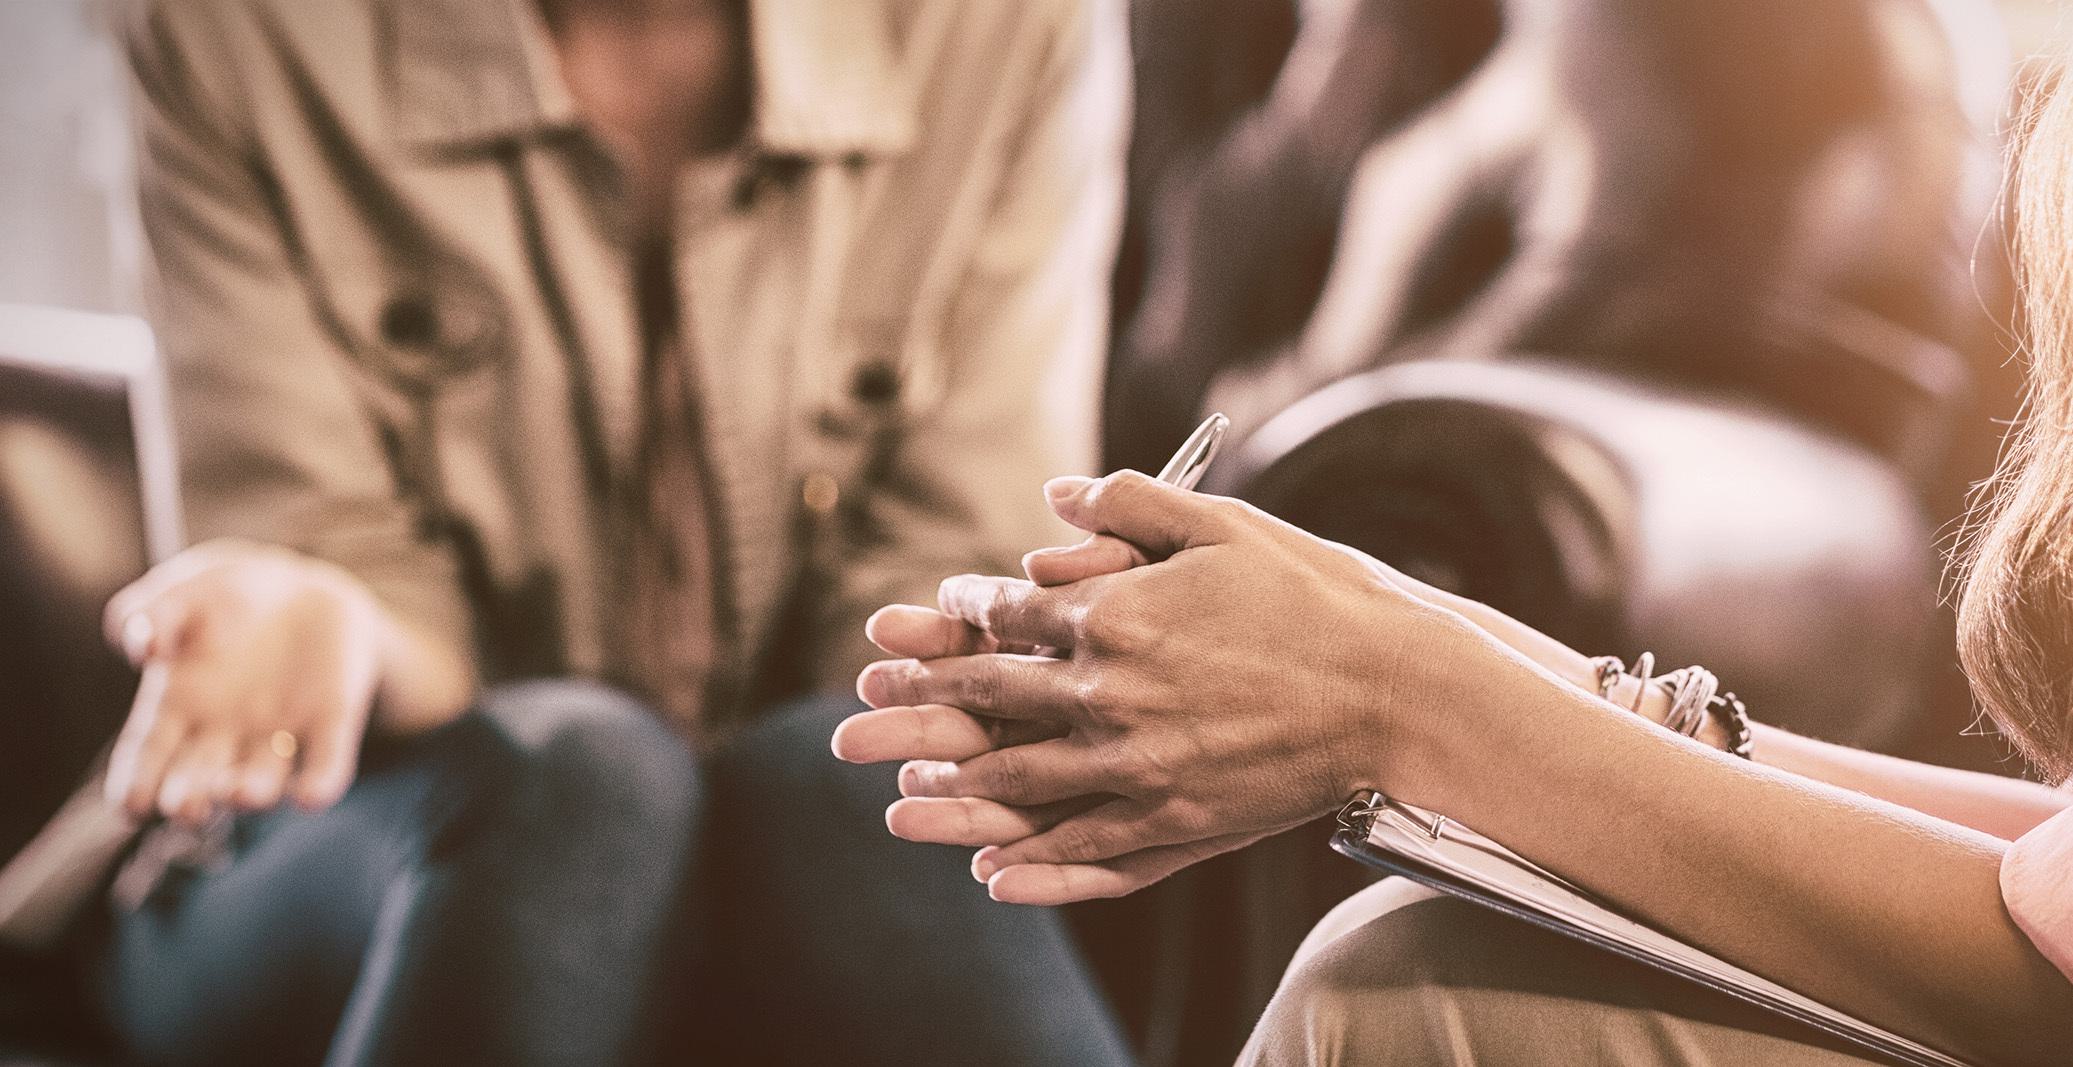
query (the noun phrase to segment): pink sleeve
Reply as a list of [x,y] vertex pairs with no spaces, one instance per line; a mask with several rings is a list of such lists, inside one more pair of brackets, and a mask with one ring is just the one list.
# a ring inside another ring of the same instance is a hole
[[2013,845],[2005,856],[2000,876],[2003,895],[2011,916],[2048,959],[2073,980],[2073,809],[2068,809],[2037,827]]

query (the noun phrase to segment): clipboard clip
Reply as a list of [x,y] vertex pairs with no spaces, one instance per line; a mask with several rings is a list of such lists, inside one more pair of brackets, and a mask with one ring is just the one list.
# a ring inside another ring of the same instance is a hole
[[1361,790],[1350,797],[1337,814],[1336,821],[1340,827],[1365,837],[1372,834],[1375,821],[1385,813],[1392,812],[1409,822],[1433,841],[1441,841],[1447,817],[1398,803],[1376,790]]

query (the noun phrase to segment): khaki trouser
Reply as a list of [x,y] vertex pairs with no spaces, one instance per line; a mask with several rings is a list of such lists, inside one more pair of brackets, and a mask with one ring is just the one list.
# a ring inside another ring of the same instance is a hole
[[1807,1067],[1868,1063],[1851,1046],[1714,992],[1512,918],[1398,879],[1389,879],[1350,898],[1325,918],[1303,943],[1240,1059],[1241,1064],[1462,1065],[1783,1065]]

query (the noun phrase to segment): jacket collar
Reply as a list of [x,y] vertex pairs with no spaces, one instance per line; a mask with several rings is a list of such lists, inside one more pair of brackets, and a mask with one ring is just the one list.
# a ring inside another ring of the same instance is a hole
[[[533,0],[390,0],[387,7],[390,109],[398,137],[412,145],[432,150],[463,151],[579,125],[573,99],[562,79],[547,30]],[[910,73],[901,70],[883,10],[872,0],[748,0],[755,98],[749,147],[763,154],[815,158],[899,153],[912,143],[917,128]]]

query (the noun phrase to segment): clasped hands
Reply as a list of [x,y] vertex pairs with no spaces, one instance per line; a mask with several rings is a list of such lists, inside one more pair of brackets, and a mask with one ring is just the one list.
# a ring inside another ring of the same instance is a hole
[[871,665],[859,678],[858,693],[872,709],[843,722],[832,742],[837,756],[856,762],[904,761],[887,826],[903,839],[975,847],[973,872],[999,901],[1052,904],[1131,893],[1186,866],[1328,813],[1358,788],[1418,789],[1420,713],[1444,705],[1465,661],[1494,653],[1498,642],[1458,613],[1418,593],[1422,588],[1362,554],[1318,539],[1235,500],[1194,494],[1128,471],[1102,479],[1060,478],[1044,487],[1054,512],[1093,537],[1073,547],[1039,550],[1024,559],[1028,580],[966,575],[943,582],[938,608],[883,608],[867,625],[871,640],[895,658]]

